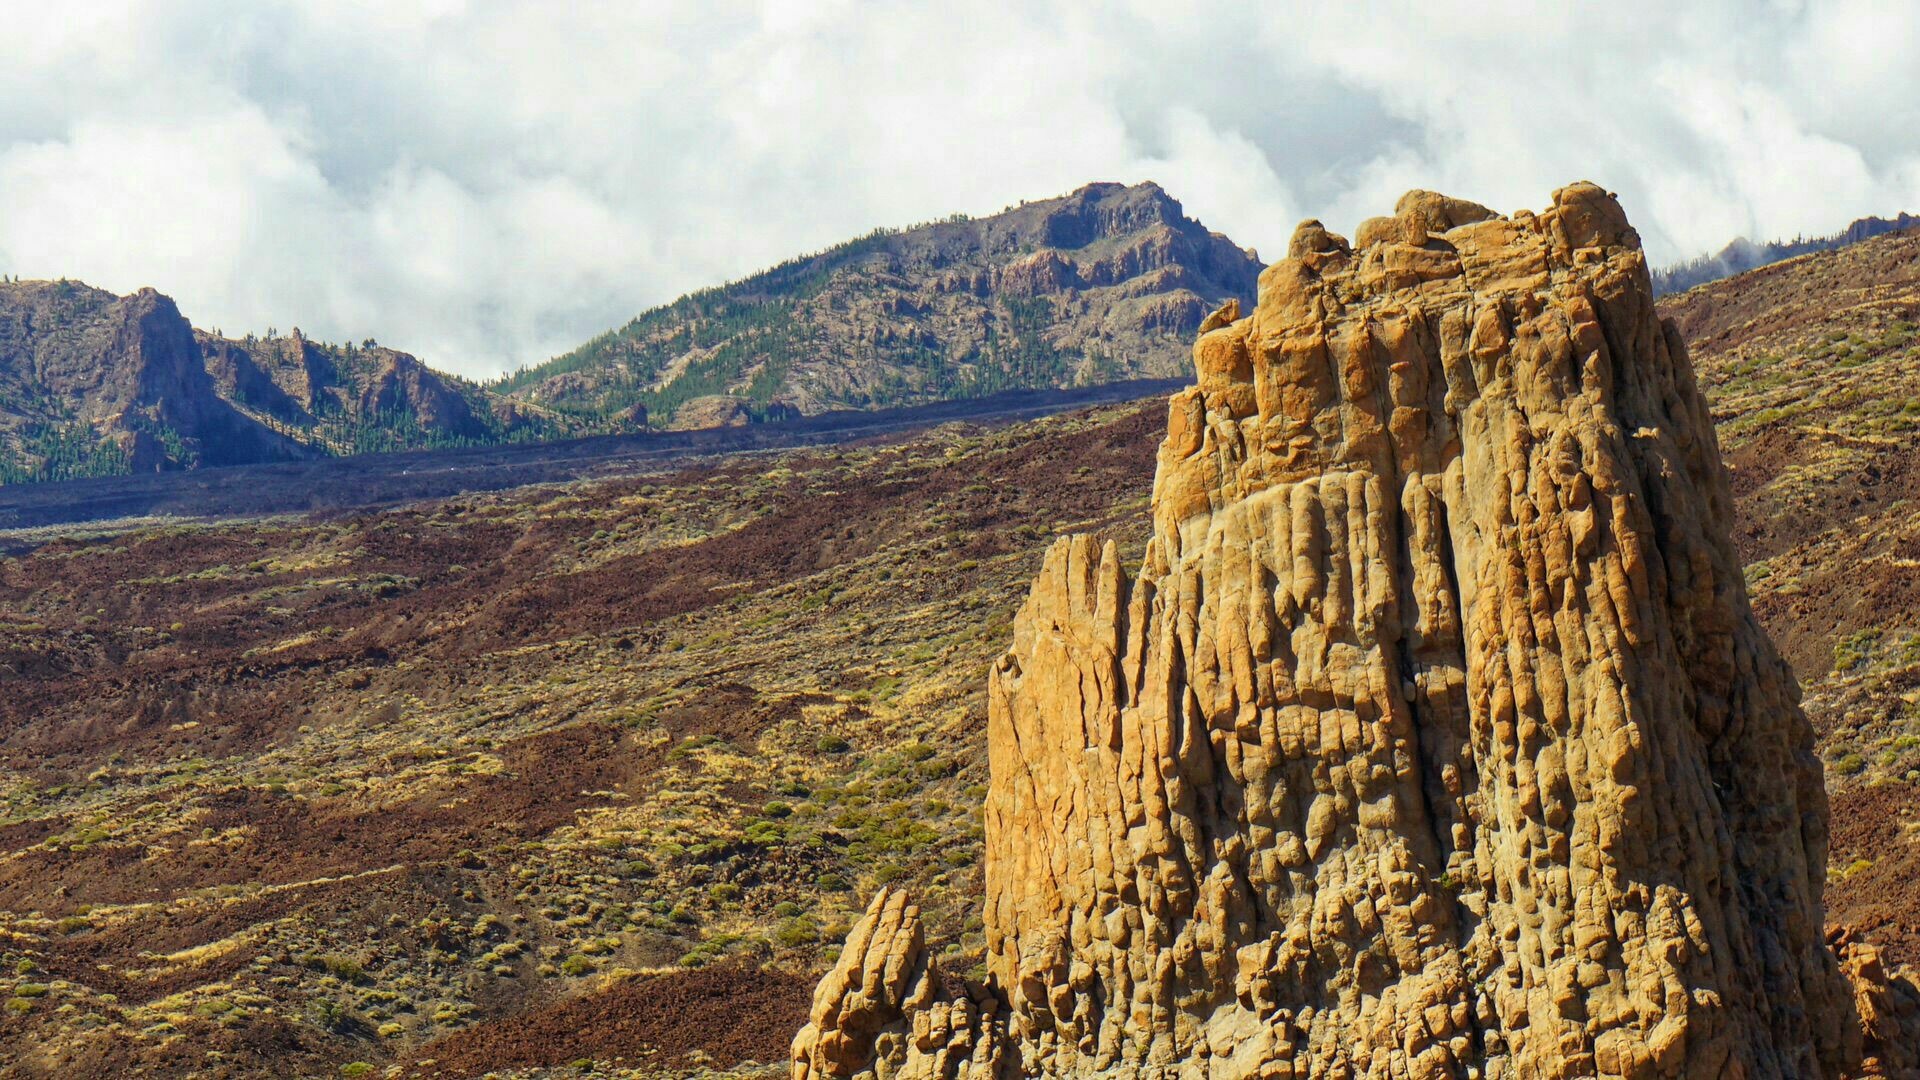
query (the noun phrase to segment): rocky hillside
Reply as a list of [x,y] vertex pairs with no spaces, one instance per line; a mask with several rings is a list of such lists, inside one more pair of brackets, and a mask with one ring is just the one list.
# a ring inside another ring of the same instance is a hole
[[[332,455],[538,440],[587,433],[589,426],[538,407],[508,400],[464,379],[433,370],[412,355],[371,343],[335,345],[311,341],[296,328],[289,336],[235,341],[200,332],[197,336],[217,391],[253,419]],[[623,429],[615,425],[600,425],[590,430]]]
[[1199,385],[1173,397],[1155,479],[1152,538],[1136,575],[1112,542],[1081,534],[1055,542],[990,679],[984,844],[986,980],[957,989],[927,949],[916,906],[884,889],[854,929],[795,1043],[793,1077],[1149,1076],[1176,1061],[1181,1075],[1406,1077],[1911,1076],[1920,1066],[1920,993],[1885,977],[1873,947],[1824,939],[1828,803],[1797,685],[1746,605],[1725,473],[1680,334],[1657,317],[1637,234],[1602,188],[1573,185],[1546,212],[1503,217],[1469,203],[1415,191],[1349,242],[1308,221],[1263,279],[1261,305],[1246,319],[1230,304],[1194,348]]
[[568,354],[510,377],[496,387],[516,398],[591,418],[622,417],[643,410],[662,426],[700,426],[836,408],[859,408],[977,395],[1011,387],[1062,386],[1127,377],[1181,375],[1190,338],[1206,313],[1232,297],[1250,304],[1261,265],[1256,257],[1186,216],[1177,201],[1151,182],[1128,188],[1108,182],[978,219],[959,218],[900,231],[883,230],[726,286],[696,293],[654,310]]
[[69,282],[0,283],[0,483],[382,451],[539,440],[594,433],[739,425],[840,408],[874,408],[985,395],[1008,388],[1070,386],[1181,373],[1186,342],[1206,312],[1229,297],[1251,302],[1259,264],[1253,254],[1202,228],[1156,185],[1093,184],[1063,198],[1031,203],[979,221],[961,218],[901,231],[881,231],[731,285],[686,296],[553,361],[485,387],[430,369],[411,355],[379,346],[319,343],[300,334],[232,339],[192,330],[170,300],[148,289],[128,298]]
[[1846,228],[1830,236],[1758,243],[1745,238],[1737,238],[1716,254],[1707,255],[1653,272],[1653,284],[1657,296],[1680,293],[1697,286],[1798,256],[1837,249],[1892,232],[1906,231],[1920,225],[1920,217],[1903,212],[1892,218],[1872,216],[1855,220]]
[[149,289],[124,297],[65,281],[0,284],[0,483],[295,458],[314,452],[298,441],[255,422],[215,392],[194,333],[171,300]]
[[0,483],[228,465],[364,452],[556,437],[580,432],[582,425],[531,406],[506,401],[465,380],[433,371],[408,354],[384,348],[325,345],[300,336],[232,341],[194,330],[170,299],[148,288],[125,298],[73,282],[0,283]]

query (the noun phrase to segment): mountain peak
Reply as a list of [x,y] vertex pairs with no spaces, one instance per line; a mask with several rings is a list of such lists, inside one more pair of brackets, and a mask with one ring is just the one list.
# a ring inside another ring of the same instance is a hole
[[679,415],[683,405],[718,394],[736,397],[750,413],[780,402],[806,412],[915,403],[1017,387],[1066,386],[1126,377],[1182,375],[1186,340],[1209,311],[1234,297],[1250,305],[1260,267],[1257,257],[1191,219],[1164,189],[1150,181],[1132,185],[1095,181],[1062,196],[1023,203],[991,216],[948,220],[901,230],[883,230],[654,310],[566,355],[505,379],[500,387],[518,399],[597,418],[640,406],[670,425],[692,423],[704,410]]

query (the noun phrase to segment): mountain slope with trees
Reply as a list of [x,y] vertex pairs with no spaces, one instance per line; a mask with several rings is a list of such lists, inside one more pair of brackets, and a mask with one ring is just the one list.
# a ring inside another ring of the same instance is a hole
[[1827,236],[1757,243],[1744,237],[1736,238],[1716,254],[1706,255],[1652,272],[1655,295],[1678,294],[1698,286],[1798,256],[1837,249],[1893,232],[1905,231],[1920,225],[1920,217],[1903,212],[1892,218],[1873,216],[1857,219],[1840,232]]
[[880,230],[734,283],[684,296],[547,363],[515,373],[493,387],[515,398],[600,422],[647,414],[660,426],[706,426],[837,408],[869,408],[984,394],[1015,387],[1070,386],[1125,378],[1185,375],[1191,337],[1206,314],[1230,298],[1251,305],[1262,264],[1256,255],[1185,215],[1180,203],[1155,184],[1096,183],[1059,198],[1027,203],[981,220],[960,216],[903,230]]
[[0,283],[0,484],[290,460],[368,452],[557,438],[585,432],[582,422],[505,400],[466,380],[432,370],[408,354],[375,346],[333,345],[311,341],[295,330],[290,336],[231,340],[193,328],[171,299],[149,288],[126,296],[65,280]]

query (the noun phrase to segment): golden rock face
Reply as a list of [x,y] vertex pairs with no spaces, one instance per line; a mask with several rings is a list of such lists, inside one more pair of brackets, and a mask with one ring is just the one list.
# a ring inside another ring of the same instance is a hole
[[1194,349],[1198,385],[1172,398],[1154,489],[1155,531],[1139,574],[1129,581],[1112,543],[1074,535],[1054,545],[991,680],[985,858],[989,985],[949,995],[933,971],[909,904],[878,896],[796,1042],[794,1076],[1437,1077],[1830,1077],[1860,1069],[1911,1069],[1910,988],[1890,984],[1861,945],[1831,950],[1822,934],[1827,805],[1795,681],[1751,616],[1729,533],[1732,503],[1707,412],[1676,330],[1657,319],[1639,240],[1611,195],[1581,183],[1556,192],[1550,210],[1509,216],[1424,191],[1362,226],[1358,247],[1310,221],[1262,278],[1257,309],[1209,318]]

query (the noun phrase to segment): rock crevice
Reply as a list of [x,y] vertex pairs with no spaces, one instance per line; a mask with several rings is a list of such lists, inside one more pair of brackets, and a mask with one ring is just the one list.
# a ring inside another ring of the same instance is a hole
[[[1305,221],[1245,318],[1233,303],[1206,320],[1195,348],[1196,386],[1172,398],[1153,491],[1154,534],[1131,580],[1113,543],[1075,535],[1052,548],[991,679],[985,911],[990,982],[971,1000],[986,1026],[953,1026],[939,1067],[898,1040],[854,1057],[820,1052],[844,1036],[856,958],[904,899],[875,900],[796,1046],[795,1074],[1290,1077],[1823,1077],[1914,1069],[1911,988],[1889,983],[1869,947],[1824,936],[1827,800],[1793,677],[1752,617],[1729,534],[1732,503],[1709,417],[1676,329],[1658,319],[1638,239],[1611,195],[1585,183],[1556,191],[1551,209],[1505,217],[1468,202],[1416,191],[1347,240]],[[954,1003],[913,997],[884,1015],[901,1032]]]

